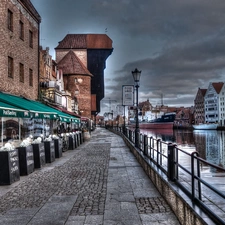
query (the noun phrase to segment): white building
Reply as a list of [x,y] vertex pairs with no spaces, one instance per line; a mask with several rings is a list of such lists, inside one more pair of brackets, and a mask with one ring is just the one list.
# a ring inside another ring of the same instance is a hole
[[208,123],[219,123],[219,125],[224,126],[225,124],[225,87],[224,82],[219,82],[217,83],[210,83],[205,95],[204,99],[205,105],[205,122]]

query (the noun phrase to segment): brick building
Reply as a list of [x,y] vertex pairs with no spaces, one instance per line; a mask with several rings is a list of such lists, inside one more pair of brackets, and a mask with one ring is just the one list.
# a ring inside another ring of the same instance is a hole
[[195,124],[205,123],[205,112],[204,105],[205,107],[204,101],[204,97],[206,93],[207,89],[203,89],[199,88],[196,95],[194,102],[194,106],[195,110],[194,114]]
[[79,112],[82,116],[86,117],[91,118],[91,77],[93,76],[87,69],[76,55],[71,49],[63,58],[59,61],[58,66],[63,72],[64,88],[71,93],[71,98],[73,102],[72,104],[76,104],[78,101],[79,108]]
[[63,70],[64,78],[65,89],[71,92],[71,96],[73,103],[78,102],[79,107],[79,111],[81,115],[91,118],[91,115],[96,115],[96,112],[100,112],[100,102],[104,97],[104,70],[106,66],[105,62],[108,57],[113,51],[112,45],[112,41],[107,35],[103,34],[68,34],[64,38],[55,49],[56,53],[56,59],[59,68]]
[[41,17],[35,9],[30,0],[0,0],[0,52],[1,50],[0,59],[0,71],[1,85],[0,90],[9,93],[17,95],[21,95],[30,99],[36,100],[38,97],[38,86],[39,79],[38,74],[39,66],[38,68],[39,61],[38,57],[39,45],[39,25],[41,21]]

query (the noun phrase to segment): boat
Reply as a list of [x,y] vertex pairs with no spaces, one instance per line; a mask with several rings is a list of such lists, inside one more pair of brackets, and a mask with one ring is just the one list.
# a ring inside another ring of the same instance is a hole
[[[139,128],[142,129],[173,129],[174,122],[176,115],[175,113],[166,113],[160,117],[153,120],[147,121],[140,121],[139,124]],[[130,125],[131,127],[135,127],[135,119],[129,121],[131,122]]]
[[218,124],[214,123],[210,123],[206,124],[198,124],[192,125],[195,130],[216,130],[218,128]]

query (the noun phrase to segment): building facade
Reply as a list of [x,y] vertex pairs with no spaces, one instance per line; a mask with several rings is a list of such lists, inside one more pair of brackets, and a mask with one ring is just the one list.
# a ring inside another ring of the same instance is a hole
[[[69,87],[71,92],[71,96],[74,101],[78,100],[79,110],[82,116],[92,117],[90,115],[96,115],[96,113],[100,112],[100,102],[104,97],[104,70],[106,66],[106,60],[113,50],[112,45],[112,41],[107,35],[103,34],[68,34],[64,38],[55,49],[56,53],[56,60],[59,66],[63,70],[64,78],[65,88]],[[74,68],[72,72],[65,71],[67,67],[67,63],[70,68]],[[90,89],[90,93],[88,93],[87,89]],[[84,90],[82,95],[82,87]],[[90,98],[86,96],[90,94]],[[82,83],[77,82],[82,80]],[[72,58],[75,61],[71,61]],[[65,59],[66,56],[67,62]]]
[[225,115],[224,106],[224,100],[225,94],[224,96],[225,90],[224,84],[223,82],[219,82],[217,83],[210,83],[207,90],[204,98],[205,104],[205,122],[208,123],[219,123],[220,125],[224,125],[224,120],[225,118],[224,113]]
[[30,1],[31,0],[7,0],[9,1],[0,0],[0,52],[1,50],[0,59],[0,71],[1,85],[0,90],[12,94],[21,95],[27,98],[35,100],[38,98],[39,84],[39,58],[38,54],[39,50],[39,25],[41,21],[41,17],[35,9]]
[[195,108],[194,115],[194,120],[195,124],[205,123],[205,114],[204,99],[207,89],[201,89],[199,88],[194,101],[194,110]]

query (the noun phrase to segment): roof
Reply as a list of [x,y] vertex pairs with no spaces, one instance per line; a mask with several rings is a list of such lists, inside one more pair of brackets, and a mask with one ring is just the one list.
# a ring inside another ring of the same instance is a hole
[[203,97],[204,97],[207,91],[207,89],[199,89],[201,92]]
[[55,49],[112,49],[112,40],[105,34],[67,34],[62,41],[60,41],[58,45]]
[[219,94],[224,84],[223,82],[219,82],[217,83],[212,83],[212,85],[216,91],[217,93],[218,94]]
[[31,2],[30,0],[19,0],[20,3],[21,1],[21,3],[31,14],[35,20],[39,23],[41,23],[41,17],[38,12],[37,12],[35,8]]
[[86,75],[93,76],[89,71],[84,65],[81,61],[71,49],[58,63],[58,68],[63,70],[63,74],[71,74]]

